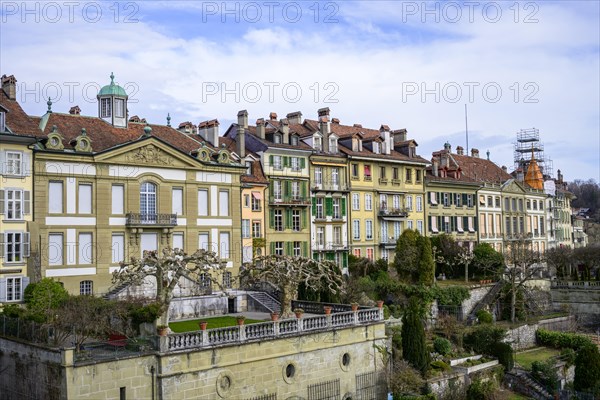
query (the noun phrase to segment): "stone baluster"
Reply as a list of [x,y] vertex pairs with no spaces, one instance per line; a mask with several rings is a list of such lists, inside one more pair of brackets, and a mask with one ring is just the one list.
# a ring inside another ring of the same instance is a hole
[[279,336],[280,331],[279,330],[279,320],[275,321],[273,321],[273,330],[274,336]]

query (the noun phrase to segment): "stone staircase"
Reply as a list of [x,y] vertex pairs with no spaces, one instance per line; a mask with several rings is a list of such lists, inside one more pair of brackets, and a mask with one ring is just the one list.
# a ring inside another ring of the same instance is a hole
[[483,298],[480,302],[475,305],[472,310],[467,317],[467,324],[472,325],[475,321],[477,317],[476,316],[477,312],[490,304],[496,300],[497,296],[502,288],[503,284],[503,281],[498,281]]
[[124,289],[128,286],[129,286],[129,283],[121,282],[123,283],[121,283],[110,288],[110,290],[102,295],[102,298],[109,300],[113,298],[113,297]]
[[265,309],[266,311],[271,312],[276,312],[281,313],[281,306],[280,302],[266,292],[253,291],[251,292],[247,292],[247,296],[256,302],[255,307],[258,305]]
[[524,394],[537,400],[551,400],[555,397],[550,393],[541,385],[530,377],[526,371],[515,368],[505,376],[512,382],[513,389],[522,394]]

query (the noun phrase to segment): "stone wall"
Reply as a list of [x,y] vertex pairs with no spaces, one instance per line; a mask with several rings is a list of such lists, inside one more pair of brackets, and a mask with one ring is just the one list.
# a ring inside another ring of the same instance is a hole
[[[372,382],[383,373],[382,359],[374,344],[389,346],[385,333],[385,325],[383,321],[373,324],[288,336],[272,340],[255,341],[242,344],[215,346],[101,361],[73,362],[73,349],[58,352],[2,339],[0,391],[2,398],[13,399],[41,398],[46,399],[118,399],[123,392],[127,398],[144,399],[156,398],[169,399],[241,399],[273,394],[283,399],[293,396],[308,398],[309,386],[329,383],[333,387],[339,387],[338,399],[349,393],[353,398],[360,397],[358,384],[365,381],[356,376],[367,374],[373,377]],[[51,381],[54,392],[43,391],[43,385],[37,382]],[[20,376],[5,374],[4,371],[19,371]],[[23,395],[26,388],[32,393]]]
[[463,301],[462,305],[463,309],[463,313],[465,317],[470,314],[473,309],[485,296],[489,291],[493,288],[494,284],[489,285],[481,286],[470,289],[470,298]]
[[600,290],[586,289],[561,289],[553,288],[551,291],[552,301],[555,307],[568,307],[574,315],[585,315],[600,316]]
[[196,296],[192,297],[181,297],[173,298],[169,306],[169,320],[171,321],[185,319],[196,318],[204,316],[214,316],[227,314],[228,310],[228,297],[222,296],[203,296],[201,297]]
[[59,350],[49,350],[45,348],[0,338],[0,399],[7,400],[38,399],[56,400],[65,398],[65,371],[61,368],[62,356]]
[[505,342],[511,343],[514,350],[521,350],[536,346],[535,332],[540,328],[549,330],[560,331],[567,331],[571,330],[575,322],[575,318],[571,316],[568,317],[562,317],[549,319],[540,321],[534,324],[526,324],[513,329],[508,330]]

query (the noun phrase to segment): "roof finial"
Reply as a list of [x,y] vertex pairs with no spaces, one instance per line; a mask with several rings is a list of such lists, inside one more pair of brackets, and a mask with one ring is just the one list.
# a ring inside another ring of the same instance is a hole
[[147,123],[143,130],[144,131],[144,135],[143,136],[147,137],[151,136],[152,129]]
[[111,82],[110,85],[114,85],[114,74],[112,71],[110,77],[111,78]]
[[52,113],[52,108],[51,110],[52,102],[50,96],[47,103],[48,107],[47,113]]
[[171,120],[170,113],[168,113],[167,118],[167,126],[169,127],[171,126],[170,122]]
[[490,153],[489,148],[486,153],[487,155],[487,160],[490,160]]
[[86,129],[87,128],[82,128],[81,131],[81,136],[87,136]]

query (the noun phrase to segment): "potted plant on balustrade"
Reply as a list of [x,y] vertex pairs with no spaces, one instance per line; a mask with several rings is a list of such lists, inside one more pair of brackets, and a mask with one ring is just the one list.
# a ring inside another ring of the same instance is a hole
[[280,314],[277,312],[272,312],[271,315],[271,320],[274,321],[278,321]]
[[297,318],[301,318],[304,313],[304,310],[301,308],[298,308],[294,309],[294,312]]
[[359,304],[355,302],[351,303],[351,310],[353,311],[357,311],[359,307]]
[[236,316],[237,325],[239,326],[243,326],[245,321],[246,317],[242,315],[237,315],[239,316]]
[[208,322],[206,321],[200,321],[199,324],[200,329],[204,331],[205,330],[207,329]]
[[324,309],[325,315],[330,315],[332,311],[332,307],[330,306],[324,306]]
[[166,325],[158,325],[157,327],[157,331],[160,337],[161,336],[167,336],[168,332],[168,326]]

